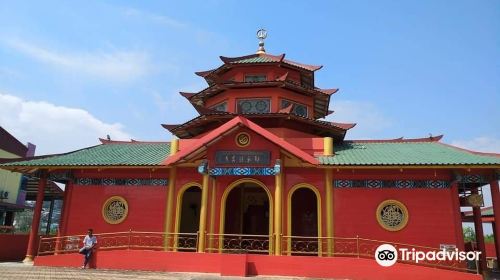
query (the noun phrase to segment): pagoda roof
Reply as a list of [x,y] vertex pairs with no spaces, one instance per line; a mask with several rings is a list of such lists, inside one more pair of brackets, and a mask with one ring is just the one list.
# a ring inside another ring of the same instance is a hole
[[314,119],[322,118],[329,114],[328,108],[330,100],[330,96],[338,91],[338,89],[329,89],[307,88],[288,80],[281,80],[279,79],[272,81],[248,82],[229,82],[213,84],[197,93],[193,93],[181,92],[180,94],[189,100],[193,104],[199,105],[203,104],[205,99],[208,97],[214,96],[228,89],[241,88],[277,87],[282,87],[310,96],[314,96]]
[[282,63],[291,66],[310,71],[316,71],[322,68],[322,65],[312,65],[304,64],[285,59],[285,54],[275,55],[265,53],[260,54],[253,54],[244,56],[236,57],[228,57],[220,56],[220,58],[224,63],[229,64],[244,64],[267,63]]
[[243,114],[236,114],[224,112],[214,112],[213,114],[201,115],[183,124],[178,125],[162,124],[162,126],[178,137],[182,139],[195,137],[217,127],[238,115],[244,116],[255,122],[261,123],[266,122],[266,127],[282,127],[299,129],[302,131],[321,136],[330,136],[340,141],[344,138],[347,130],[355,126],[356,124],[329,122],[327,121],[311,119],[286,112],[284,108],[280,113],[265,113]]
[[195,72],[195,74],[206,79],[209,84],[216,79],[217,75],[226,71],[235,65],[253,65],[257,64],[259,65],[276,64],[293,69],[301,71],[313,72],[318,70],[322,68],[322,65],[312,65],[304,64],[289,60],[285,59],[285,54],[275,55],[264,53],[254,54],[244,56],[234,57],[230,57],[220,56],[220,58],[224,63],[223,65],[217,68],[209,70],[203,71]]

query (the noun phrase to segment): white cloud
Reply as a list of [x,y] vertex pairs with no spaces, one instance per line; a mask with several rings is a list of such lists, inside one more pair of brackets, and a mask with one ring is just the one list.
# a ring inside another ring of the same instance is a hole
[[464,140],[456,140],[451,142],[451,146],[452,145],[456,146],[475,151],[483,152],[500,153],[500,139],[489,137],[483,136],[485,137],[477,137],[472,139]]
[[162,15],[154,14],[149,12],[136,9],[128,7],[124,8],[123,9],[123,14],[129,17],[136,17],[136,18],[148,20],[153,22],[159,24],[178,29],[187,27],[187,24],[184,23],[175,19]]
[[357,123],[357,125],[347,133],[347,138],[352,139],[368,139],[373,138],[375,134],[383,131],[392,125],[392,121],[383,115],[383,114],[376,106],[371,103],[366,102],[348,101],[336,101],[331,108],[334,112],[333,114],[327,117],[327,120],[336,122],[351,123]]
[[88,112],[82,109],[59,106],[47,102],[39,101],[28,101],[12,95],[0,93],[0,126],[3,127],[23,143],[30,142],[37,145],[36,155],[52,153],[68,152],[74,150],[98,144],[98,137],[104,138],[109,134],[112,139],[128,140],[132,138],[128,133],[124,131],[124,127],[119,123],[106,123],[98,119]]
[[101,52],[93,53],[88,52],[76,53],[65,53],[58,51],[49,49],[17,39],[12,39],[4,41],[9,47],[40,62],[57,67],[65,71],[69,71],[115,82],[121,82],[132,81],[145,75],[150,70],[150,64],[148,54],[144,52],[124,51]]

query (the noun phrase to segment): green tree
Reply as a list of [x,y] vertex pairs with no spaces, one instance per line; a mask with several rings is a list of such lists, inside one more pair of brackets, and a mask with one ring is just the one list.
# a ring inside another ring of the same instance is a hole
[[[468,226],[463,228],[463,233],[464,241],[467,242],[475,242],[476,240],[475,231],[472,227]],[[489,234],[484,236],[485,243],[494,243],[494,238],[493,234]]]
[[473,228],[468,226],[463,228],[463,233],[464,241],[467,242],[475,242],[475,232]]

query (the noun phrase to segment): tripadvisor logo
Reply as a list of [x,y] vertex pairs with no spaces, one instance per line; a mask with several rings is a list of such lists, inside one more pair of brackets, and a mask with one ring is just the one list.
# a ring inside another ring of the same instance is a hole
[[393,246],[389,244],[382,244],[375,250],[375,259],[378,264],[382,266],[387,267],[394,265],[398,259],[398,255],[400,256],[400,260],[418,263],[421,261],[466,261],[474,261],[479,260],[481,252],[473,251],[466,252],[457,250],[459,249],[449,250],[444,249],[437,251],[419,251],[414,248],[410,249],[406,248],[399,248],[399,251]]
[[391,266],[395,264],[398,258],[398,253],[395,247],[389,244],[382,244],[376,249],[375,254],[375,259],[378,264],[382,266],[387,267]]

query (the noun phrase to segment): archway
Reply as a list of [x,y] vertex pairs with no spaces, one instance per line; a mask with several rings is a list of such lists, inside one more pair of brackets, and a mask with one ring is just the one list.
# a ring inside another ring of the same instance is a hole
[[314,186],[307,184],[300,184],[293,187],[288,194],[288,223],[287,254],[307,255],[321,255],[322,243],[321,238],[321,198],[319,192]]
[[179,190],[177,200],[176,224],[175,231],[177,235],[175,239],[174,250],[185,251],[196,251],[197,235],[199,228],[201,201],[201,185],[195,183],[191,183],[185,185]]
[[266,186],[260,181],[253,179],[242,179],[234,182],[227,188],[223,195],[221,203],[221,214],[220,231],[222,234],[219,239],[219,250],[226,252],[270,253],[272,246],[272,233],[273,211],[272,198],[270,193]]

